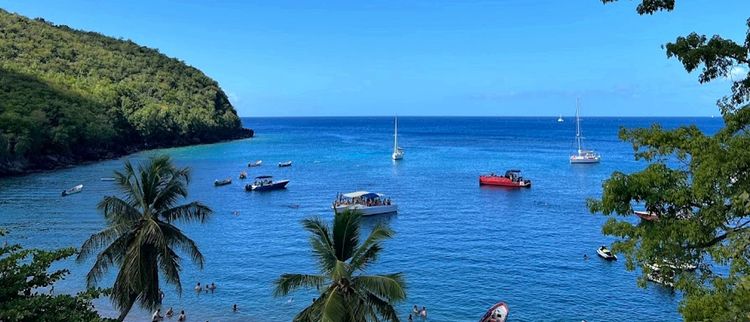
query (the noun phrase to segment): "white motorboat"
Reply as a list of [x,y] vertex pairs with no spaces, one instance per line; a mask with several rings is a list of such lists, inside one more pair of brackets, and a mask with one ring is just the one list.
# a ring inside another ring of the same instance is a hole
[[62,195],[63,197],[69,195],[81,192],[84,186],[82,185],[84,184],[78,184],[80,185],[76,185],[76,186],[66,190],[62,191]]
[[332,207],[336,213],[337,212],[348,210],[359,212],[361,215],[366,216],[391,213],[397,213],[398,209],[397,205],[392,203],[390,199],[385,197],[383,194],[364,191],[353,192],[344,194],[340,194],[334,202]]
[[404,153],[403,149],[398,146],[398,131],[397,133],[398,125],[398,120],[396,116],[395,120],[394,133],[394,143],[392,157],[393,160],[399,160],[403,159]]
[[100,181],[114,181],[117,180],[113,177],[102,177],[101,176]]
[[577,153],[570,156],[570,164],[590,164],[599,163],[601,158],[599,154],[592,150],[585,150],[582,145],[583,138],[581,134],[580,126],[579,107],[579,102],[577,99],[576,104],[576,131]]
[[509,309],[507,305],[503,302],[498,302],[490,308],[480,320],[480,322],[505,322],[507,318],[509,313]]
[[278,166],[281,167],[290,167],[292,165],[292,161],[285,161],[287,162],[282,162],[278,163]]
[[617,260],[617,256],[610,251],[606,246],[602,245],[597,250],[597,254],[601,257],[606,260]]
[[261,165],[262,164],[262,160],[257,160],[257,161],[249,163],[248,162],[248,167],[257,167]]

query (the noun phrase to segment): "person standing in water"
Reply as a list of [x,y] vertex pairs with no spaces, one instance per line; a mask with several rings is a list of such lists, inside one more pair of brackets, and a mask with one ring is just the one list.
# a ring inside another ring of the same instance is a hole
[[232,310],[233,312],[237,312],[238,310],[238,309],[236,302],[233,306]]

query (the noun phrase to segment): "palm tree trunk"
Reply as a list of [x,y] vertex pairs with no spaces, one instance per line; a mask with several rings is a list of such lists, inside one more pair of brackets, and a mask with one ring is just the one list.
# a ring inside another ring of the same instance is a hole
[[125,317],[127,316],[133,305],[136,299],[137,295],[135,294],[131,294],[129,298],[129,300],[127,306],[121,308],[121,312],[117,319],[117,321],[124,321]]

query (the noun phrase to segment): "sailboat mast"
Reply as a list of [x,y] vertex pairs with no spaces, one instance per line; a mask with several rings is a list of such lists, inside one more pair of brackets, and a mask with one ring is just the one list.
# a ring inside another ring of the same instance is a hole
[[576,138],[578,149],[578,154],[580,155],[582,151],[581,148],[580,122],[579,117],[580,100],[578,97],[576,100]]
[[398,120],[396,116],[395,120],[394,135],[394,152],[396,152],[398,148],[398,142],[397,140],[398,136],[397,132],[398,124]]

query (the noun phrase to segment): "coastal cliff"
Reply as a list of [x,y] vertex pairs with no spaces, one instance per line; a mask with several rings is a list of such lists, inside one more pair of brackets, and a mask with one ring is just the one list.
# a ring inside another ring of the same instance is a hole
[[108,37],[98,33],[75,30],[63,25],[55,25],[40,18],[31,19],[0,9],[0,176],[19,174],[37,170],[50,169],[82,162],[111,158],[145,149],[207,143],[251,137],[254,131],[242,127],[239,117],[218,83],[197,69],[181,61],[130,41]]

